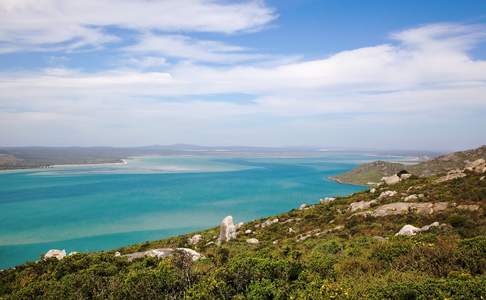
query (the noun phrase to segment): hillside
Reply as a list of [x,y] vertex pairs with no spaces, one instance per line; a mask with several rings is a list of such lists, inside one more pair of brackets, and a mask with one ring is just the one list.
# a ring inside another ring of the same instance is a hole
[[54,258],[29,263],[0,272],[0,299],[294,299],[484,299],[486,295],[486,191],[485,163],[473,171],[465,170],[453,179],[449,176],[412,177],[391,186],[381,185],[374,190],[356,193],[347,197],[323,200],[318,204],[303,206],[290,212],[240,225],[233,225],[229,217],[220,226],[205,231],[131,246],[114,251],[72,254],[58,260]]
[[445,173],[448,170],[464,168],[467,163],[481,158],[486,159],[486,146],[483,146],[476,149],[456,152],[436,157],[436,158],[412,165],[408,165],[397,163],[379,161],[363,164],[348,172],[331,178],[332,179],[342,183],[347,183],[361,185],[365,185],[371,182],[379,182],[382,177],[392,175],[402,170],[405,170],[415,175],[420,177],[436,175],[441,173]]

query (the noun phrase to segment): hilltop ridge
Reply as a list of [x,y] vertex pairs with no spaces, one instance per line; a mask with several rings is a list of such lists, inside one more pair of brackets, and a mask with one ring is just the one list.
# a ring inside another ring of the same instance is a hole
[[486,144],[476,149],[455,152],[448,154],[439,156],[435,158],[421,162],[417,164],[404,164],[395,162],[377,161],[363,164],[346,173],[331,177],[331,179],[344,183],[363,185],[370,183],[378,183],[382,177],[392,175],[402,170],[406,170],[410,173],[420,177],[425,177],[447,172],[448,170],[464,168],[467,163],[481,158],[486,159]]

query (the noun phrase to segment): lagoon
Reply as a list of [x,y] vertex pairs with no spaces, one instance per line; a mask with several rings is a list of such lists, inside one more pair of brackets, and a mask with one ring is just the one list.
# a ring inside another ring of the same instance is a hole
[[52,247],[80,252],[114,249],[122,246],[194,231],[216,226],[225,215],[233,215],[236,222],[247,221],[287,211],[297,207],[302,203],[317,203],[322,197],[344,195],[365,189],[363,187],[336,183],[326,178],[352,169],[360,163],[378,159],[364,154],[324,153],[316,157],[244,157],[172,156],[138,157],[127,159],[127,164],[117,164],[74,166],[60,166],[44,169],[10,171],[0,172],[0,268],[7,268],[38,258]]

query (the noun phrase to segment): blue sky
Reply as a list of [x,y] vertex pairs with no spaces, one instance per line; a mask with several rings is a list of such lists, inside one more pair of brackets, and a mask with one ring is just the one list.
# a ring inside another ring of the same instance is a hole
[[130,146],[150,144],[190,143],[208,145],[247,145],[270,146],[305,145],[391,149],[439,149],[448,150],[474,147],[486,143],[486,117],[486,1],[353,1],[349,0],[231,1],[189,0],[185,1],[105,0],[101,1],[5,0],[0,5],[0,138],[1,145],[97,145]]

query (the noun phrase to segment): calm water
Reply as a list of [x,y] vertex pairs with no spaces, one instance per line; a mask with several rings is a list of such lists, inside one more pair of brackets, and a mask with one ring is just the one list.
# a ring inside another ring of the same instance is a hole
[[51,248],[58,248],[70,251],[86,251],[110,249],[133,243],[156,239],[215,226],[225,216],[230,214],[239,222],[287,211],[304,203],[316,203],[322,197],[347,194],[363,189],[363,187],[338,184],[328,180],[328,176],[347,171],[363,161],[375,160],[375,157],[327,153],[321,158],[260,158],[256,159],[201,157],[147,157],[130,159],[126,165],[82,166],[68,166],[37,170],[0,172],[0,268],[10,267],[30,260],[34,260]]

